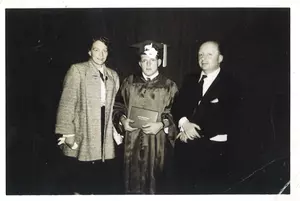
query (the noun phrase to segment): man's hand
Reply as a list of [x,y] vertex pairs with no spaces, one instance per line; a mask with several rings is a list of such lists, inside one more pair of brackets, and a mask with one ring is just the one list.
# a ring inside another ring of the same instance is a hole
[[158,133],[163,127],[163,123],[161,122],[157,122],[153,123],[148,123],[142,126],[142,129],[144,133],[149,134],[154,134],[154,135]]
[[138,128],[134,128],[130,126],[130,123],[133,123],[134,121],[130,119],[125,117],[121,117],[121,120],[120,120],[125,130],[130,132],[135,130]]
[[186,134],[184,132],[180,132],[177,136],[176,139],[180,138],[178,139],[181,141],[187,143],[187,139],[188,139]]
[[201,130],[199,126],[196,124],[192,123],[188,121],[187,121],[183,123],[182,126],[183,129],[185,134],[186,134],[186,136],[189,140],[193,140],[195,138],[200,138],[202,137],[198,134],[197,130]]

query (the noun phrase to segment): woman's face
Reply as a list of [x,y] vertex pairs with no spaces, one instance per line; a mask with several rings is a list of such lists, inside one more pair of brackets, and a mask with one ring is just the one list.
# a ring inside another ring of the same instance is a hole
[[90,51],[89,50],[89,54],[91,58],[96,64],[100,65],[104,64],[106,60],[108,55],[107,46],[102,42],[98,40],[93,43],[93,44]]

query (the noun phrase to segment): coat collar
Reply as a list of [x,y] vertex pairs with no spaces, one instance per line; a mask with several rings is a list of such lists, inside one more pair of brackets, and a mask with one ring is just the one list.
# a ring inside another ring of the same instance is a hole
[[[93,65],[91,60],[88,61],[88,66],[89,68],[88,69],[92,74],[97,75],[99,74],[99,70]],[[113,77],[112,73],[110,69],[106,67],[103,67],[103,72],[106,79],[113,79]]]

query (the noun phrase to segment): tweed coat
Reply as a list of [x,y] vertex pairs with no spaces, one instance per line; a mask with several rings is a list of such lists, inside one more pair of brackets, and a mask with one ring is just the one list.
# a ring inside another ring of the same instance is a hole
[[106,94],[105,113],[105,124],[103,141],[104,139],[103,148],[101,145],[101,113],[100,96],[101,92],[100,83],[101,79],[99,71],[92,65],[91,61],[84,62],[72,65],[65,76],[62,93],[58,109],[55,133],[60,134],[75,134],[75,141],[78,145],[78,149],[74,150],[63,144],[62,148],[63,152],[66,156],[74,157],[81,161],[87,161],[111,159],[115,158],[115,150],[113,137],[116,131],[112,122],[112,115],[115,96],[119,88],[119,78],[117,73],[113,70],[107,67],[104,69]]

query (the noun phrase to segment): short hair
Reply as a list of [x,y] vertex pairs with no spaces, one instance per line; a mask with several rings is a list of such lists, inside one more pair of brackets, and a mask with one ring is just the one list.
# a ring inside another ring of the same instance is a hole
[[91,42],[89,48],[90,50],[92,48],[93,44],[97,41],[103,42],[107,47],[107,49],[109,49],[110,43],[109,39],[106,37],[102,36],[100,37],[94,37]]
[[212,43],[216,45],[218,50],[221,55],[223,51],[222,52],[222,48],[220,42],[216,40],[207,40],[203,42],[202,42],[199,47],[199,48],[205,43]]

